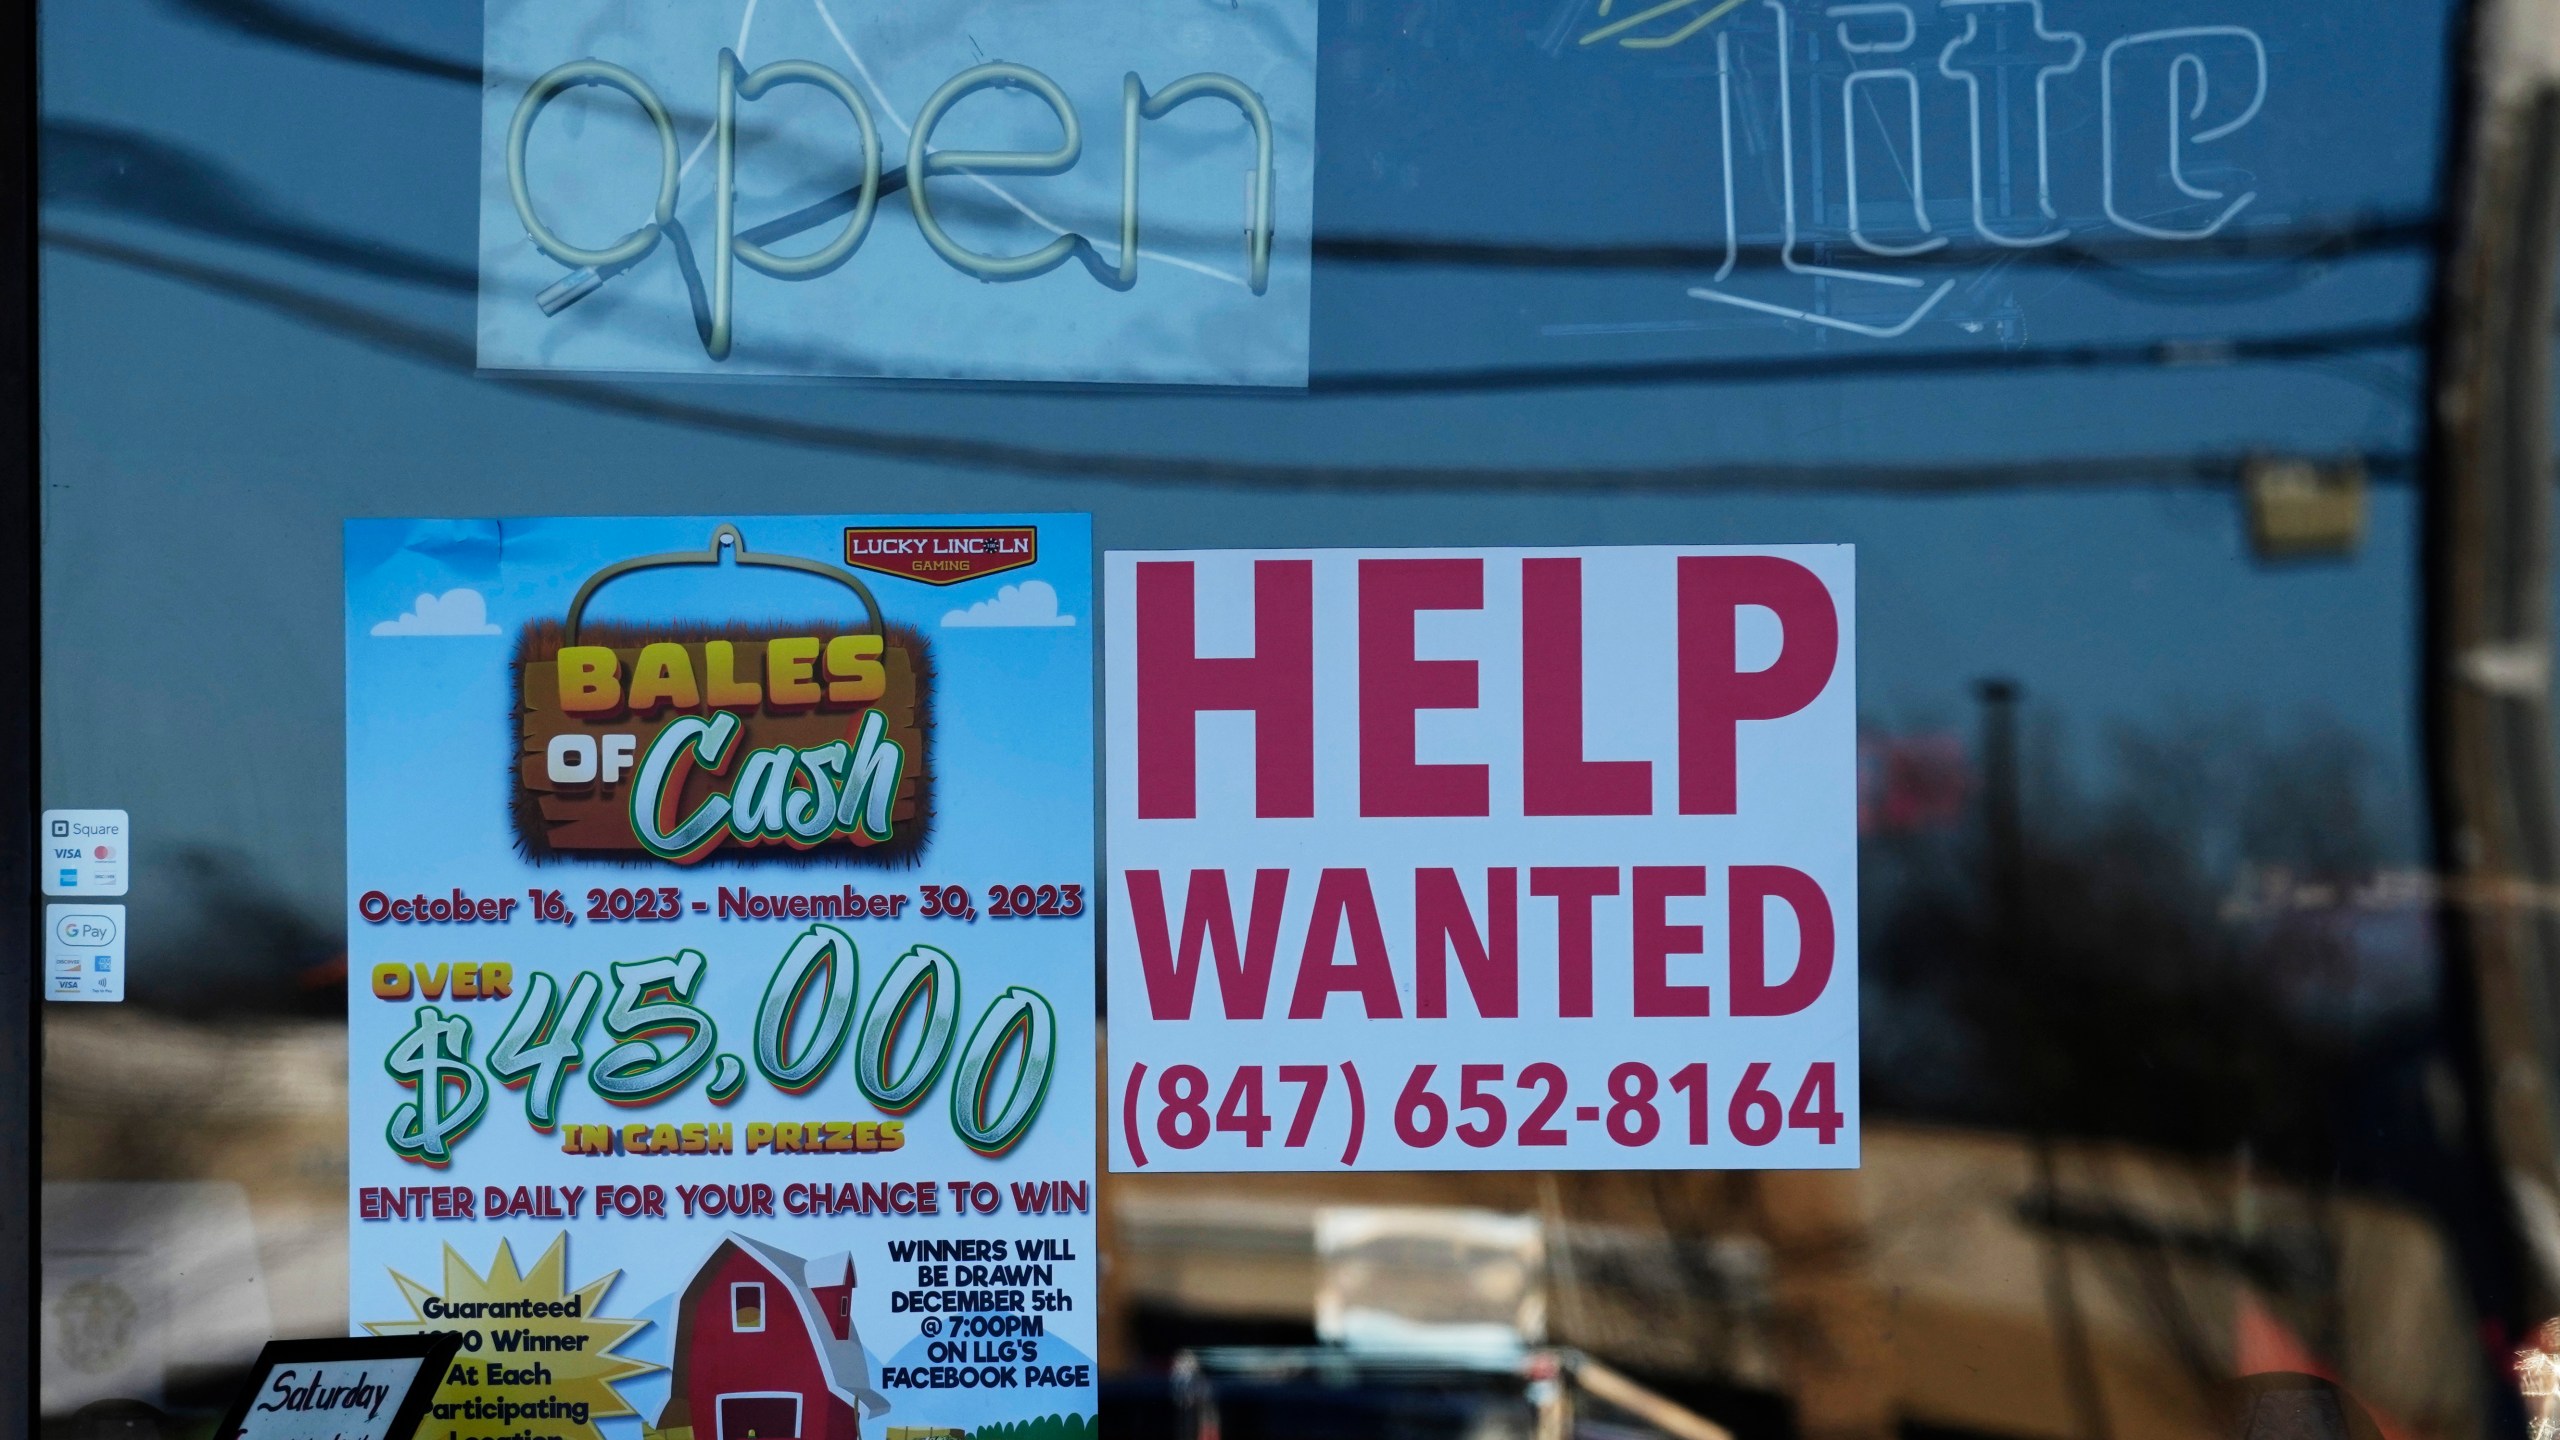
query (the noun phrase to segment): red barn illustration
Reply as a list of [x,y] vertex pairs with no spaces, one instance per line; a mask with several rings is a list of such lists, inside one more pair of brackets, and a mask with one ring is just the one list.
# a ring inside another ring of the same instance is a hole
[[889,1410],[889,1401],[870,1385],[868,1364],[850,1312],[856,1276],[848,1252],[808,1260],[742,1235],[730,1234],[702,1262],[678,1302],[669,1399],[647,1440],[859,1440],[863,1415],[875,1418]]

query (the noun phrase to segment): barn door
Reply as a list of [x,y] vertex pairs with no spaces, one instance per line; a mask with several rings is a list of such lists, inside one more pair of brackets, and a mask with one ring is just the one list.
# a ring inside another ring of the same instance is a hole
[[717,1398],[718,1428],[716,1440],[800,1440],[800,1396],[787,1394],[728,1395]]

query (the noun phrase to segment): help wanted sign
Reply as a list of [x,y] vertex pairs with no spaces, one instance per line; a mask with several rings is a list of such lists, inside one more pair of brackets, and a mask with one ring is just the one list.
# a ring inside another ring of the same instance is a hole
[[1849,1168],[1859,1159],[1853,551],[1846,546],[1114,553],[1107,558],[1108,1048],[1111,1163],[1116,1171]]

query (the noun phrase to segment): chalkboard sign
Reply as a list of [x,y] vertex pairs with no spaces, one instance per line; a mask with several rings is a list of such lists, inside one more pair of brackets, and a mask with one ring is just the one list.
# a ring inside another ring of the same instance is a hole
[[458,1333],[270,1342],[260,1353],[251,1383],[214,1433],[216,1440],[411,1440],[460,1345]]

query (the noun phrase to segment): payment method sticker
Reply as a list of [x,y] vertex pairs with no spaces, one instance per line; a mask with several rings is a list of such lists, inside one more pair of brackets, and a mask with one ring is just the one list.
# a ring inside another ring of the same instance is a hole
[[49,1001],[86,1002],[121,1002],[125,996],[126,907],[120,904],[50,903],[46,907],[46,934],[44,994]]
[[83,896],[119,896],[127,893],[130,871],[131,824],[127,812],[121,809],[57,809],[45,811],[40,818],[37,851],[42,891],[48,895]]

